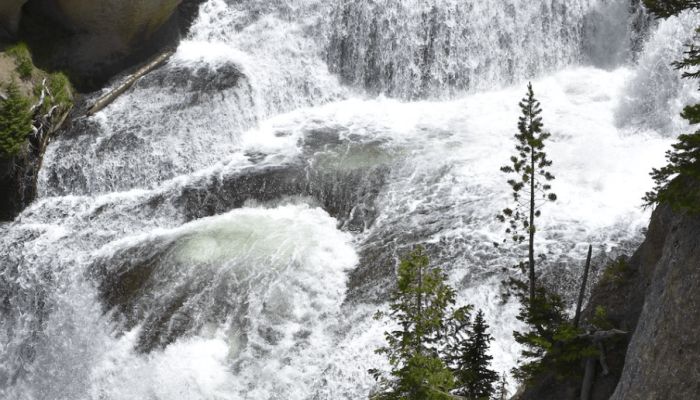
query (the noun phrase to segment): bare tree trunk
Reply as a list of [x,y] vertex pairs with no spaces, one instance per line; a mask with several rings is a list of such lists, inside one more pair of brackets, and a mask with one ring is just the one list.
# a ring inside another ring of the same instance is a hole
[[590,357],[587,359],[586,366],[581,392],[580,400],[590,400],[590,398],[595,372],[596,361],[600,361],[603,371],[603,375],[607,375],[609,373],[609,369],[607,365],[604,347],[602,341],[618,334],[626,334],[626,332],[616,329],[611,329],[606,331],[599,331],[589,332],[575,336],[578,338],[586,338],[592,341],[592,344],[599,350],[599,355],[595,357]]
[[583,279],[578,300],[576,311],[574,319],[574,327],[578,328],[579,326],[581,311],[582,304],[585,291],[585,287],[587,282],[592,252],[592,245],[589,245],[589,248],[586,262],[584,272]]
[[586,364],[585,374],[581,391],[580,400],[590,400],[590,396],[592,391],[593,381],[595,375],[596,361],[596,357],[588,357]]
[[[534,148],[531,146],[531,167],[532,169],[530,181],[530,204],[529,227],[529,270],[530,292],[530,302],[533,303],[535,298],[535,271],[534,248],[534,236],[535,232],[534,228],[535,208],[535,182],[534,173],[535,169]],[[531,118],[531,125],[532,123],[532,116]]]

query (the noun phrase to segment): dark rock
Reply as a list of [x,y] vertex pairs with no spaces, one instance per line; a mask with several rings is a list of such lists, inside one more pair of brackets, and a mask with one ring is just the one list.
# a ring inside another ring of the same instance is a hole
[[36,180],[40,169],[45,142],[35,137],[30,135],[27,151],[20,154],[12,159],[0,159],[0,221],[11,221],[26,207],[33,201],[36,193]]
[[[98,89],[112,77],[127,69],[145,62],[160,52],[178,45],[182,37],[187,34],[198,13],[202,0],[185,0],[125,2],[124,1],[74,2],[67,6],[59,0],[29,0],[22,10],[18,36],[29,44],[34,54],[36,64],[49,70],[68,69],[73,73],[74,83],[83,92]],[[0,6],[0,32],[2,29],[2,6]],[[101,14],[97,19],[94,14]]]

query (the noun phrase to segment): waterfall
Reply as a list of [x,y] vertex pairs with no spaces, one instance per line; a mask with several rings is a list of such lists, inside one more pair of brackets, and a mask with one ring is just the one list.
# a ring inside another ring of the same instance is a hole
[[[520,255],[520,249],[496,249],[491,243],[504,239],[503,227],[493,218],[511,199],[501,168],[512,154],[520,101],[530,80],[542,105],[545,128],[553,134],[545,147],[556,179],[551,183],[560,200],[542,209],[536,251],[547,256],[539,268],[540,279],[570,299],[577,291],[588,242],[595,246],[594,277],[600,276],[604,262],[634,250],[641,240],[650,214],[638,206],[652,183],[648,171],[664,164],[664,154],[676,136],[689,130],[677,113],[686,104],[699,101],[694,82],[684,82],[668,64],[679,57],[700,20],[693,14],[654,23],[635,0],[508,0],[497,2],[442,0],[362,1],[274,0],[210,0],[203,4],[189,34],[167,64],[140,80],[113,104],[91,117],[77,116],[49,147],[38,179],[38,199],[13,221],[0,226],[0,397],[10,399],[365,399],[376,384],[366,369],[390,367],[374,350],[384,344],[383,332],[393,327],[371,318],[377,310],[385,310],[398,259],[416,244],[424,244],[432,263],[446,271],[460,303],[483,309],[496,341],[492,344],[493,368],[500,373],[515,366],[520,349],[511,336],[518,327],[516,304],[501,302],[500,281]],[[103,94],[109,87],[88,96],[87,103]]]

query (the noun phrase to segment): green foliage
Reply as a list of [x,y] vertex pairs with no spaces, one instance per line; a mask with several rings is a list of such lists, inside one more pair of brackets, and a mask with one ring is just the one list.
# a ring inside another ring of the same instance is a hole
[[609,316],[606,308],[601,306],[596,306],[595,312],[595,316],[591,322],[594,327],[598,330],[608,330],[613,328],[613,324],[609,320]]
[[676,15],[685,10],[700,9],[700,1],[694,0],[644,0],[644,3],[650,11],[654,12],[659,18],[667,18],[671,16]]
[[628,267],[627,262],[625,258],[621,258],[616,261],[610,264],[605,268],[601,281],[602,284],[609,283],[617,283],[619,284],[624,282],[623,276],[626,271]]
[[[55,105],[60,113],[68,109],[72,104],[70,94],[73,89],[69,80],[63,72],[58,71],[51,74],[46,82],[48,82],[47,87],[48,91],[45,95],[40,111],[43,114],[47,114]],[[35,86],[35,96],[40,97],[44,88],[40,86]]]
[[523,115],[519,117],[516,149],[518,154],[510,158],[513,165],[501,166],[501,171],[509,174],[513,173],[517,174],[517,178],[508,180],[515,203],[514,209],[506,208],[497,217],[498,221],[510,223],[505,232],[510,235],[512,240],[517,243],[522,243],[525,239],[522,229],[526,232],[535,232],[534,220],[530,216],[531,212],[536,217],[540,216],[539,208],[544,202],[556,200],[556,194],[547,192],[551,189],[551,185],[541,182],[553,180],[554,176],[544,169],[553,163],[547,159],[544,150],[544,141],[552,135],[542,131],[543,127],[540,104],[534,97],[532,85],[528,84],[527,96],[519,104]]
[[[692,214],[700,214],[700,130],[692,134],[679,136],[678,143],[671,145],[675,149],[667,151],[666,157],[669,162],[666,166],[659,169],[654,168],[650,174],[655,181],[655,185],[652,191],[646,193],[643,199],[645,207],[664,202],[670,204],[674,211],[688,210]],[[693,119],[700,119],[700,105],[693,107],[685,107],[686,113],[680,114],[692,123]],[[691,114],[687,114],[691,109],[698,109]]]
[[489,368],[493,357],[487,354],[490,344],[493,339],[491,335],[486,332],[488,328],[482,310],[478,310],[473,323],[473,327],[468,339],[459,343],[456,353],[452,360],[454,366],[452,370],[457,381],[456,389],[454,393],[465,398],[477,400],[489,400],[495,393],[494,383],[499,380],[499,375]]
[[72,90],[71,84],[66,74],[60,71],[51,74],[49,81],[49,88],[53,96],[55,104],[60,105],[69,106],[73,103],[70,98],[70,90]]
[[34,67],[32,61],[31,55],[28,46],[23,42],[19,42],[19,43],[6,49],[6,54],[11,56],[15,58],[16,63],[20,78],[25,80],[31,78]]
[[22,96],[20,92],[17,83],[13,79],[6,87],[8,99],[2,102],[2,106],[0,109],[0,158],[7,159],[12,157],[18,154],[21,148],[27,142],[27,136],[31,131],[31,116],[29,112],[30,104],[29,100]]
[[[386,355],[392,368],[389,376],[375,369],[368,370],[379,383],[380,390],[371,394],[370,398],[378,400],[407,399],[423,399],[440,400],[453,398],[448,394],[455,384],[454,377],[443,360],[445,356],[454,346],[454,340],[460,340],[468,326],[471,306],[453,310],[455,291],[445,283],[447,278],[439,268],[428,269],[429,262],[420,245],[403,259],[398,270],[398,281],[396,290],[392,293],[389,316],[400,325],[400,329],[384,333],[388,344],[375,352]],[[384,313],[377,313],[376,319],[384,318]]]
[[[644,206],[650,206],[663,202],[670,204],[674,211],[686,210],[695,215],[700,214],[700,130],[695,133],[680,135],[677,143],[673,145],[673,150],[666,151],[667,165],[659,169],[654,168],[650,174],[654,180],[655,184],[654,188],[643,197]],[[667,18],[680,13],[685,10],[700,9],[700,3],[696,0],[645,0],[645,5],[660,18]],[[700,47],[694,44],[688,44],[684,59],[671,63],[676,69],[684,71],[681,77],[695,79],[700,78],[700,70],[688,71],[686,70],[700,67]],[[700,104],[685,106],[681,116],[692,125],[700,122]],[[695,30],[700,34],[700,29]]]
[[[513,199],[516,205],[512,208],[506,208],[495,217],[498,221],[509,224],[505,231],[515,244],[520,244],[528,237],[528,263],[530,287],[530,297],[535,298],[535,281],[534,236],[536,231],[535,218],[541,215],[539,208],[546,203],[557,199],[556,193],[548,193],[552,187],[547,182],[556,178],[546,168],[552,164],[544,152],[545,140],[550,137],[550,133],[542,131],[543,125],[540,104],[535,98],[531,83],[529,83],[526,97],[519,104],[522,114],[519,118],[518,125],[518,132],[515,136],[517,156],[510,157],[512,164],[501,167],[501,171],[508,174],[516,174],[516,178],[507,181],[511,187]],[[524,271],[525,262],[520,262],[518,266]],[[503,243],[508,241],[504,238]]]
[[552,373],[559,378],[575,376],[579,373],[579,359],[598,354],[596,350],[586,340],[576,337],[584,331],[574,327],[564,311],[566,306],[558,295],[549,293],[542,287],[537,287],[535,299],[531,301],[528,295],[528,285],[521,281],[512,278],[508,284],[511,290],[519,300],[521,305],[517,319],[524,322],[527,326],[526,332],[513,332],[516,341],[524,346],[519,366],[511,371],[516,379],[528,385],[534,385],[534,376],[547,372]]

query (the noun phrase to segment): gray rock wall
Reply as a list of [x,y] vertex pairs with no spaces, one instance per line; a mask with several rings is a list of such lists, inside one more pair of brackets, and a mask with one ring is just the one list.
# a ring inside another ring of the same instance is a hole
[[638,251],[649,251],[651,255],[661,250],[660,255],[652,270],[638,271],[642,274],[648,274],[651,278],[644,292],[643,304],[636,328],[630,342],[621,378],[610,400],[635,400],[694,399],[700,397],[700,218],[674,214],[666,205],[659,207],[654,213],[651,225],[657,224],[660,235],[644,249],[644,244]]

